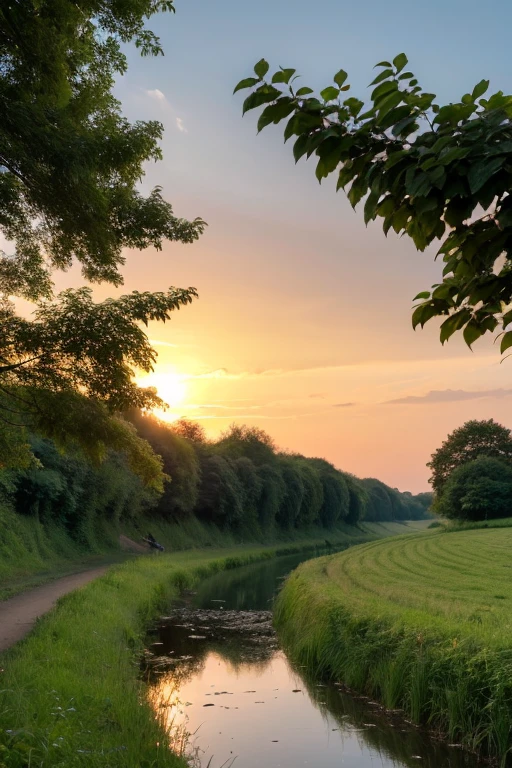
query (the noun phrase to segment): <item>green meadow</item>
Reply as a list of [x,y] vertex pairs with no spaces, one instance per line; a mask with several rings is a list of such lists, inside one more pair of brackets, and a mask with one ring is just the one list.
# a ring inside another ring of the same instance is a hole
[[510,640],[512,627],[512,563],[511,559],[512,527],[502,526],[495,528],[440,530],[365,544],[345,552],[303,564],[288,579],[276,605],[276,623],[285,647],[294,660],[306,665],[315,673],[343,682],[346,686],[379,699],[388,709],[402,709],[406,717],[469,747],[505,761],[512,747],[510,725],[512,718],[512,648]]

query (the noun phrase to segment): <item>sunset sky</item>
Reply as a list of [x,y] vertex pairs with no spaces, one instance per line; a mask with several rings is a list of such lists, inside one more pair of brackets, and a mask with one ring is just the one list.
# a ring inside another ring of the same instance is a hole
[[[124,290],[159,290],[171,285],[197,287],[201,298],[175,315],[170,324],[149,328],[160,355],[157,371],[142,383],[153,384],[172,406],[166,417],[184,416],[200,421],[213,437],[235,420],[265,428],[282,448],[326,458],[341,468],[362,476],[375,476],[402,490],[428,490],[426,461],[448,432],[470,418],[494,418],[512,427],[512,359],[503,363],[491,339],[478,342],[472,354],[458,339],[441,348],[435,325],[413,333],[410,321],[412,298],[440,278],[441,266],[433,261],[434,252],[418,254],[410,240],[384,236],[377,222],[365,229],[361,211],[354,213],[342,193],[335,195],[332,183],[317,184],[312,163],[294,164],[290,145],[283,145],[281,128],[268,129],[256,137],[256,113],[241,117],[243,94],[231,95],[235,85],[262,55],[274,66],[293,66],[303,75],[303,84],[323,88],[340,67],[348,69],[354,95],[364,94],[375,63],[404,51],[421,83],[445,102],[457,99],[483,77],[491,78],[491,89],[512,91],[509,45],[512,6],[503,0],[490,0],[485,7],[475,0],[431,0],[429,4],[400,1],[354,3],[341,0],[260,0],[259,4],[237,0],[176,0],[176,13],[155,17],[150,25],[161,37],[166,57],[141,59],[131,50],[129,72],[115,87],[128,119],[157,119],[165,123],[164,162],[149,166],[144,187],[160,184],[178,216],[202,216],[209,224],[206,234],[194,246],[166,245],[162,252],[128,253]],[[59,278],[58,287],[69,285],[70,275]],[[97,296],[116,293],[104,285]]]

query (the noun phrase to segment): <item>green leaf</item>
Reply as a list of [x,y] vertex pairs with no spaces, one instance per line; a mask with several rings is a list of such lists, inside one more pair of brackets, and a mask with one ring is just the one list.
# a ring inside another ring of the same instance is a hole
[[362,101],[354,97],[350,97],[343,102],[344,106],[348,107],[351,117],[357,117],[364,104]]
[[281,96],[281,92],[272,86],[261,86],[258,90],[250,94],[245,100],[243,104],[243,114],[252,109],[256,108],[272,101]]
[[254,71],[259,78],[261,79],[265,76],[269,69],[269,64],[263,57],[254,67]]
[[301,134],[297,139],[294,144],[293,151],[294,158],[296,163],[306,153],[309,140],[308,134]]
[[458,330],[464,325],[466,324],[471,317],[471,312],[465,308],[451,315],[442,323],[440,331],[440,338],[442,345],[446,341]]
[[473,318],[466,326],[463,332],[463,336],[466,343],[469,349],[475,341],[482,336],[486,329],[482,328]]
[[495,157],[490,159],[486,158],[481,160],[471,167],[468,174],[468,179],[471,191],[474,194],[479,191],[490,178],[495,173],[504,165],[506,158],[504,157]]
[[[512,206],[507,206],[507,208],[503,204],[500,210],[497,215],[497,217],[499,224],[502,229],[509,227],[512,227]],[[508,196],[507,200],[511,199]]]
[[413,301],[416,301],[420,299],[429,299],[431,294],[430,293],[429,291],[425,291],[421,292],[414,297]]
[[341,88],[344,84],[348,76],[347,72],[346,72],[342,69],[337,73],[336,73],[333,79],[336,84]]
[[453,148],[441,153],[439,160],[442,165],[447,165],[455,160],[464,159],[470,152],[472,148],[466,147],[455,147]]
[[381,120],[386,117],[387,114],[401,103],[403,99],[403,92],[397,91],[388,96],[378,103],[378,114],[377,123],[379,124]]
[[396,151],[389,155],[385,165],[386,170],[390,169],[402,160],[407,157],[411,154],[409,150],[400,150]]
[[320,92],[320,95],[325,102],[331,101],[336,99],[339,97],[340,89],[333,86],[328,86]]
[[507,331],[503,336],[501,341],[500,350],[503,354],[506,350],[512,346],[512,331]]
[[482,80],[477,84],[473,90],[472,95],[472,99],[475,100],[484,94],[488,90],[490,82],[489,80]]
[[460,226],[463,222],[471,216],[475,205],[473,198],[463,198],[456,196],[449,201],[445,211],[444,218],[448,225],[452,227]]
[[393,213],[395,209],[396,202],[394,197],[390,195],[387,195],[378,206],[376,211],[378,215],[382,217],[386,217]]
[[385,97],[388,93],[393,92],[398,90],[398,83],[394,80],[387,80],[386,82],[382,83],[375,88],[372,93],[371,96],[372,101],[377,105],[377,102],[381,99]]
[[354,209],[368,190],[368,185],[364,177],[357,177],[353,183],[347,195],[349,201]]
[[392,221],[392,226],[395,232],[398,234],[406,228],[409,219],[411,215],[410,207],[406,204],[404,204],[394,213]]
[[391,62],[386,61],[382,61],[380,62],[374,66],[374,68],[381,67],[386,67],[390,68],[392,66]]
[[376,77],[370,84],[370,86],[376,85],[394,75],[394,70],[392,69],[385,69],[380,73]]
[[396,137],[403,135],[408,135],[416,130],[417,125],[415,117],[409,116],[410,117],[405,117],[397,122],[392,129],[392,134]]
[[439,189],[443,189],[442,188],[446,180],[446,173],[443,167],[438,166],[428,171],[428,176],[432,184]]
[[427,174],[421,171],[417,171],[414,175],[411,181],[406,184],[406,192],[412,197],[428,195],[432,187],[430,180]]
[[507,328],[506,327],[511,321],[512,323],[512,310],[509,311],[503,315],[502,320],[503,324],[503,328]]
[[401,81],[405,80],[412,79],[414,78],[414,74],[411,72],[405,72],[398,77],[398,80]]
[[322,123],[322,120],[320,116],[311,115],[304,112],[299,111],[291,118],[286,127],[284,133],[285,142],[293,135],[299,135],[303,133],[309,133],[312,129],[321,127]]
[[304,96],[313,93],[313,89],[304,86],[304,87],[299,88],[296,93],[296,96]]
[[393,64],[398,72],[401,72],[404,68],[408,62],[408,59],[405,53],[399,53],[393,60]]
[[260,116],[257,125],[258,132],[260,132],[263,128],[272,123],[276,124],[289,115],[295,110],[296,106],[294,101],[288,97],[281,97],[276,103],[266,107]]
[[423,329],[424,325],[432,318],[442,313],[433,302],[428,302],[417,307],[413,313],[412,318],[412,325],[414,330],[419,324]]
[[233,92],[233,94],[240,90],[252,87],[258,83],[260,79],[249,77],[251,78],[246,78],[240,81],[236,86]]
[[364,218],[365,224],[368,224],[370,220],[374,220],[377,214],[376,211],[379,199],[379,195],[373,192],[368,195],[364,208]]
[[[291,77],[295,74],[296,70],[292,68],[281,68],[280,72],[276,72],[273,77],[271,82],[282,82],[286,84],[290,82]],[[274,80],[278,75],[282,76],[278,80]]]
[[344,188],[348,182],[352,180],[356,172],[351,161],[347,161],[344,165],[342,169],[340,170],[337,184],[336,191],[339,191],[340,188]]
[[338,137],[329,137],[318,146],[316,153],[320,159],[317,165],[316,174],[318,180],[321,181],[322,178],[326,177],[336,169],[340,161],[343,148]]

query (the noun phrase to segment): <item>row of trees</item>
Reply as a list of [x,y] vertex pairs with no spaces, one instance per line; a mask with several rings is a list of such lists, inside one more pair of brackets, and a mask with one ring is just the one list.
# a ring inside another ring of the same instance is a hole
[[175,480],[167,485],[156,509],[163,516],[178,516],[192,512],[202,519],[233,530],[267,533],[277,527],[282,529],[305,528],[314,524],[329,529],[341,521],[354,526],[361,520],[386,521],[425,518],[431,501],[431,494],[414,495],[397,491],[376,480],[361,480],[348,473],[339,470],[326,460],[279,452],[271,437],[259,428],[234,425],[215,442],[207,441],[200,427],[185,421],[169,426],[139,412],[132,412],[129,416],[140,434],[163,458],[164,470]]
[[63,525],[74,537],[86,539],[91,526],[99,519],[121,523],[141,521],[149,517],[178,522],[192,515],[202,520],[246,538],[269,535],[276,530],[306,529],[313,525],[331,529],[340,523],[355,525],[361,520],[384,521],[425,518],[430,502],[430,494],[413,495],[400,492],[375,479],[362,480],[339,470],[326,460],[280,452],[270,437],[260,429],[234,425],[216,441],[208,441],[200,425],[185,421],[169,425],[134,409],[125,416],[136,430],[139,439],[161,459],[166,478],[161,491],[148,487],[131,469],[125,454],[111,450],[102,463],[94,465],[79,451],[61,453],[48,438],[32,437],[31,448],[38,461],[27,468],[3,472],[3,490],[19,513],[38,516],[42,522]]

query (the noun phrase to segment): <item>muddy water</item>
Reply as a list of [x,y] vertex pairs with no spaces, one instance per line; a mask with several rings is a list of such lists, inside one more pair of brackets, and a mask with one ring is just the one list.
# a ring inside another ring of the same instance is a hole
[[433,740],[417,729],[383,714],[376,704],[347,695],[336,685],[325,685],[309,680],[303,669],[294,668],[279,647],[271,625],[271,604],[281,579],[305,557],[289,556],[218,574],[203,583],[197,592],[181,606],[173,608],[150,638],[148,661],[151,700],[156,711],[166,725],[174,748],[187,756],[194,768],[294,768],[301,766],[320,768],[398,768],[402,766],[425,766],[429,768],[477,768],[476,760],[457,749]]

